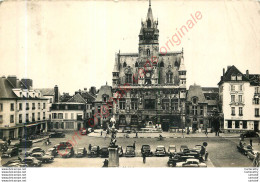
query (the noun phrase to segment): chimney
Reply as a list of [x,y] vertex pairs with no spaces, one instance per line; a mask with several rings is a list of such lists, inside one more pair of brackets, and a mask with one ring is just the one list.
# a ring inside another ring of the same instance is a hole
[[14,88],[17,88],[17,83],[16,85],[17,81],[17,77],[15,76],[8,76],[7,78],[10,83],[11,83]]
[[249,70],[246,70],[246,77],[249,78]]
[[92,95],[96,95],[97,91],[96,92],[96,87],[92,87],[90,88],[90,92]]
[[225,73],[225,68],[223,68],[223,77]]
[[231,66],[229,65],[228,65],[227,68],[228,71]]
[[32,79],[27,79],[23,78],[22,80],[21,78],[21,82],[25,85],[28,90],[30,90],[31,87],[32,89],[33,83]]
[[54,90],[54,103],[58,103],[59,101],[59,93],[58,95],[59,91],[58,93],[58,87],[59,86],[55,85]]

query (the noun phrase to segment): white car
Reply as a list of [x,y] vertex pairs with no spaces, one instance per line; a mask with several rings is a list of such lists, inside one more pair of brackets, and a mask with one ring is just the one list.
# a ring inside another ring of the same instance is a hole
[[247,153],[247,157],[250,159],[254,160],[256,157],[257,153],[260,153],[259,151],[251,150],[253,151],[248,151]]
[[176,167],[206,167],[208,166],[204,163],[202,163],[198,160],[200,159],[187,159],[186,162],[180,162],[176,163]]

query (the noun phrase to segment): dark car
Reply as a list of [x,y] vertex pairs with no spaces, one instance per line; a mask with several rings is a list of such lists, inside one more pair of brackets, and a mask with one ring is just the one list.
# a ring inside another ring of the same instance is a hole
[[165,156],[166,154],[166,150],[164,146],[160,145],[161,146],[157,146],[154,154],[156,155],[154,156]]
[[245,155],[247,155],[247,153],[252,151],[252,146],[250,145],[246,145],[246,143],[242,144],[237,146],[238,151]]
[[177,151],[176,146],[174,145],[169,145],[168,152],[169,155],[174,155]]
[[15,144],[14,146],[20,148],[31,148],[33,144],[31,140],[21,140],[20,142]]
[[15,147],[14,148],[10,148],[5,152],[2,154],[2,158],[6,158],[16,156],[19,154],[19,148]]
[[100,150],[99,146],[93,146],[92,148],[91,146],[90,156],[93,157],[98,157],[100,152]]
[[118,151],[119,157],[122,157],[123,155],[123,150],[122,146],[118,146]]
[[188,149],[188,146],[186,145],[181,145],[180,148],[180,152],[183,152],[184,149]]
[[83,148],[78,148],[75,153],[75,155],[77,158],[84,157],[86,156],[87,152],[86,148],[85,147]]
[[167,163],[169,167],[176,167],[176,163],[178,162],[182,162],[187,160],[185,159],[195,158],[192,156],[182,156],[177,154],[172,157],[169,157],[169,159]]
[[46,155],[52,156],[55,157],[57,156],[58,152],[56,148],[49,148],[45,154]]
[[26,164],[30,167],[40,167],[42,163],[40,163],[42,162],[33,157],[26,157],[22,162]]
[[4,167],[8,167],[12,164],[17,163],[15,164],[20,163],[21,163],[21,161],[16,159],[17,160],[10,160],[6,162],[6,163],[2,165]]
[[54,158],[53,156],[48,155],[44,155],[41,153],[34,153],[30,156],[32,157],[36,157],[35,158],[43,163],[48,163],[53,162]]
[[241,137],[246,138],[255,137],[259,137],[259,134],[257,132],[253,131],[248,131],[240,135]]
[[152,156],[152,154],[150,145],[142,145],[141,150],[142,155],[145,154],[147,156]]
[[109,155],[108,147],[107,146],[103,146],[102,148],[101,146],[100,152],[100,156],[103,157],[107,158]]
[[70,146],[71,147],[68,147],[64,150],[66,151],[62,153],[62,158],[69,158],[73,156],[74,156],[74,148]]
[[133,146],[127,146],[126,148],[125,157],[135,157],[135,150]]
[[65,134],[62,132],[56,132],[51,134],[50,133],[49,138],[65,138]]
[[55,145],[55,148],[58,150],[63,150],[67,148],[68,147],[72,147],[72,144],[69,142],[60,142],[60,144],[59,145]]
[[45,151],[39,147],[34,147],[29,150],[25,152],[25,156],[29,156],[33,154],[33,153],[40,152],[44,154],[45,154]]

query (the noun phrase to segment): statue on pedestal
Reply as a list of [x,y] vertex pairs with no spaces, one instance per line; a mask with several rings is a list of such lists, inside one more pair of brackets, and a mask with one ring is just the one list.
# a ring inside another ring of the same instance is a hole
[[110,127],[109,129],[111,133],[111,139],[109,147],[116,148],[117,148],[116,141],[116,135],[117,131],[115,127],[116,119],[115,121],[114,115],[110,120],[110,122],[112,125],[111,129]]

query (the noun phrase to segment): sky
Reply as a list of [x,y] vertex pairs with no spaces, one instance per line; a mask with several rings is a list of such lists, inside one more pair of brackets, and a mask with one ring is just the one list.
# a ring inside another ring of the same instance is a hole
[[[32,78],[34,88],[51,88],[58,84],[61,93],[66,92],[74,93],[75,90],[96,86],[98,90],[101,85],[112,84],[112,73],[116,52],[127,53],[138,53],[138,36],[141,26],[141,20],[147,18],[148,0],[128,1],[73,1],[69,0],[65,1],[60,0],[48,1],[26,1],[6,0],[0,4],[0,76],[15,75],[19,78]],[[243,74],[248,69],[250,73],[260,73],[260,3],[255,1],[165,1],[152,0],[153,17],[159,21],[158,27],[160,32],[159,39],[160,47],[165,46],[166,42],[199,10],[203,16],[181,39],[181,45],[170,46],[170,51],[179,51],[184,48],[184,60],[187,71],[187,88],[192,84],[210,87],[216,87],[222,73],[222,69],[234,64]]]

